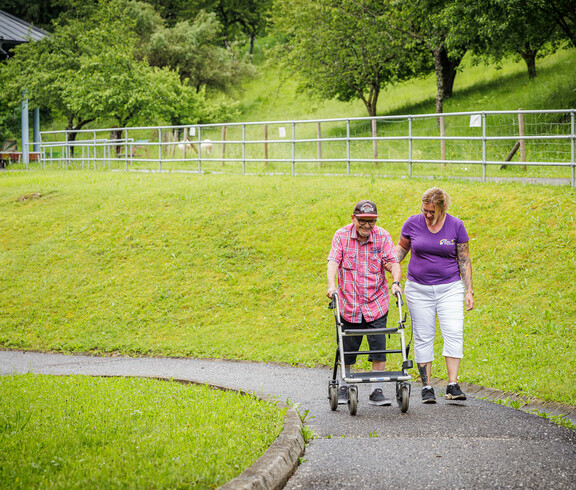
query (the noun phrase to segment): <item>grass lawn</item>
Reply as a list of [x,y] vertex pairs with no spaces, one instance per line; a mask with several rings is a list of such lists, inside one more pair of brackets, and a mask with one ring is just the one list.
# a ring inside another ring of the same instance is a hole
[[[379,221],[397,241],[403,220],[419,211],[419,198],[425,189],[438,182],[452,197],[451,213],[463,219],[470,234],[477,308],[465,316],[466,345],[460,380],[543,399],[576,404],[576,375],[572,367],[576,345],[574,333],[575,275],[575,188],[362,178],[276,177],[45,171],[30,173],[4,173],[0,175],[0,344],[3,348],[105,354],[182,356],[275,361],[306,365],[330,365],[333,357],[334,322],[325,297],[326,258],[335,229],[348,223],[353,203],[364,197],[376,200],[384,217]],[[445,376],[439,341],[434,375]]]
[[13,489],[46,488],[216,488],[238,475],[264,453],[281,431],[284,412],[274,405],[249,396],[193,385],[132,378],[95,378],[83,376],[58,377],[29,374],[0,377],[0,487]]

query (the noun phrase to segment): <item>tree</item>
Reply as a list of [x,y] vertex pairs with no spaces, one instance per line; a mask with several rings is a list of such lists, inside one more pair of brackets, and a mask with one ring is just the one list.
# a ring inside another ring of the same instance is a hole
[[553,19],[560,28],[565,34],[567,39],[569,40],[573,47],[576,47],[576,3],[572,0],[534,0],[542,15],[547,17]]
[[120,127],[149,119],[175,115],[172,107],[181,104],[192,105],[188,98],[200,99],[201,96],[181,89],[178,74],[170,70],[150,67],[147,62],[136,60],[134,56],[136,37],[115,3],[102,3],[89,17],[78,19],[71,17],[63,18],[55,24],[54,33],[43,40],[22,45],[15,50],[15,54],[2,69],[2,78],[6,81],[5,88],[9,95],[8,100],[19,101],[21,92],[25,90],[31,105],[48,109],[66,115],[70,141],[74,140],[77,131],[96,119],[106,120],[114,119]]
[[408,43],[407,37],[388,29],[388,15],[382,3],[374,0],[322,0],[310,3],[305,0],[281,0],[278,5],[280,12],[275,24],[281,26],[289,41],[282,48],[281,57],[291,70],[301,75],[301,88],[315,94],[321,98],[347,101],[357,98],[362,100],[370,116],[375,116],[379,93],[384,86],[407,78],[418,72],[422,61],[422,50],[418,43]]
[[448,14],[450,7],[459,0],[397,0],[395,4],[396,8],[396,14],[392,19],[391,24],[395,29],[412,37],[425,45],[433,57],[437,83],[436,112],[442,114],[444,100],[452,96],[454,84],[458,68],[467,50],[466,43],[454,36],[454,26],[462,20]]
[[466,43],[471,51],[477,56],[498,63],[506,56],[511,54],[519,56],[525,61],[530,79],[536,77],[536,58],[554,52],[558,47],[561,40],[557,26],[551,18],[541,15],[538,6],[524,0],[467,0],[453,3],[446,13],[451,16],[462,20],[454,27],[454,38],[459,37],[462,43]]
[[152,65],[162,67],[169,67],[179,72],[182,80],[194,86],[198,92],[204,87],[219,90],[225,90],[229,87],[237,84],[252,73],[251,69],[242,61],[234,50],[217,46],[217,42],[220,38],[221,27],[214,13],[206,13],[202,11],[192,22],[184,21],[178,22],[173,28],[163,27],[159,28],[152,34],[148,43],[144,47],[143,51]]
[[216,14],[221,27],[222,41],[225,48],[230,48],[235,40],[239,39],[242,34],[248,36],[249,42],[249,54],[251,60],[253,55],[255,39],[270,25],[271,17],[271,11],[274,0],[146,0],[151,4],[155,5],[167,21],[168,27],[172,27],[180,22],[185,21],[193,22],[201,11]]

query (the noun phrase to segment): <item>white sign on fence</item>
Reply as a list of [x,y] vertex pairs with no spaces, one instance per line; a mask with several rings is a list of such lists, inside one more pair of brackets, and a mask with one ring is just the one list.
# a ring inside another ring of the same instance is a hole
[[196,134],[196,128],[194,127],[190,127],[190,136],[195,136]]
[[470,115],[470,122],[469,126],[472,127],[482,127],[482,118],[481,114]]
[[279,127],[279,137],[282,138],[286,137],[286,128],[284,127]]

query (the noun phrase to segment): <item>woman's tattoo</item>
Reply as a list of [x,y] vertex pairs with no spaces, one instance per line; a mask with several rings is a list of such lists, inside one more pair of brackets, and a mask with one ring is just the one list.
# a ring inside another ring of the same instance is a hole
[[427,369],[426,370],[427,365],[425,364],[422,365],[418,364],[418,369],[420,374],[421,380],[423,386],[427,386],[428,382]]
[[467,291],[472,291],[472,276],[471,261],[469,253],[468,241],[464,243],[457,243],[457,259],[459,267],[460,274],[463,282]]
[[396,247],[396,251],[398,258],[398,262],[402,262],[403,260],[406,256],[408,252],[407,250],[400,246],[398,246]]

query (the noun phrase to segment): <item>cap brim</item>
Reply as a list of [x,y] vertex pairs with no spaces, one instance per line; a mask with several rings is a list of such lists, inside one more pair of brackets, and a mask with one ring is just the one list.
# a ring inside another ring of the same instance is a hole
[[376,214],[356,214],[353,216],[357,217],[362,218],[376,218],[379,216]]

